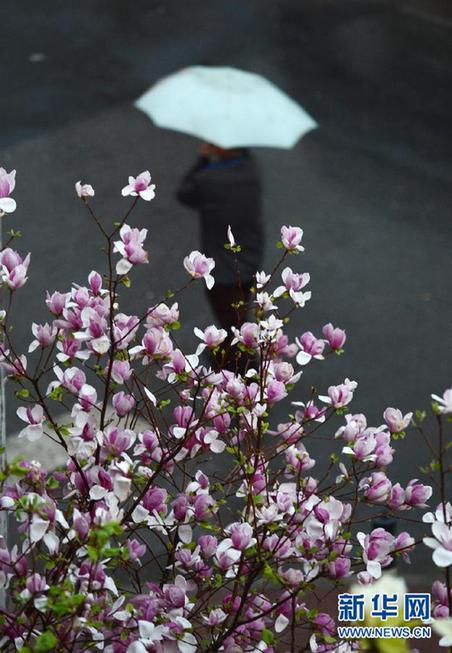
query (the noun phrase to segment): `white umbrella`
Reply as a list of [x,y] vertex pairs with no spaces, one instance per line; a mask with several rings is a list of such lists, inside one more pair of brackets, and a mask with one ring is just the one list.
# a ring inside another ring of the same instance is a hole
[[224,148],[252,146],[263,146],[289,149],[294,146],[300,137],[317,126],[316,122],[293,100],[262,76],[230,67],[213,67],[191,66],[160,80],[135,102],[136,106],[143,111],[159,126],[190,134]]

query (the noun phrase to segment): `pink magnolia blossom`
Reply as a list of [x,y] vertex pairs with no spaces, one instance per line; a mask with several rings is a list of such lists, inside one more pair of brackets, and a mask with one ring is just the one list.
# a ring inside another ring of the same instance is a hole
[[269,403],[274,403],[280,401],[287,396],[287,391],[283,382],[275,380],[271,380],[268,385],[267,388],[266,398]]
[[338,557],[333,561],[328,564],[328,573],[331,578],[338,579],[343,578],[349,576],[351,568],[351,560],[346,557]]
[[91,290],[94,295],[99,295],[102,291],[102,276],[97,272],[92,270],[88,277],[88,282]]
[[283,245],[288,251],[293,252],[300,252],[304,251],[304,247],[300,244],[303,236],[303,231],[300,227],[286,226],[281,227],[281,240]]
[[34,351],[38,347],[44,348],[52,344],[56,337],[58,331],[56,327],[47,323],[41,325],[34,323],[32,325],[32,332],[36,339],[30,344],[29,349],[28,348],[29,353]]
[[410,563],[409,553],[413,551],[415,546],[415,540],[408,532],[404,531],[398,535],[394,543],[394,550],[400,552],[404,561]]
[[363,549],[363,559],[366,564],[367,571],[373,578],[377,579],[381,577],[382,571],[382,567],[388,566],[392,559],[390,554],[394,547],[394,536],[389,533],[382,528],[378,528],[373,530],[368,536],[361,532],[357,534],[358,541]]
[[426,513],[423,517],[423,522],[431,524],[432,533],[433,537],[426,537],[422,540],[426,546],[433,549],[433,562],[439,567],[449,567],[452,563],[452,508],[449,502],[443,507],[441,503],[434,513]]
[[339,328],[334,328],[332,324],[328,323],[322,328],[322,332],[326,339],[331,349],[339,351],[342,349],[344,344],[346,340],[346,332]]
[[296,305],[303,307],[307,301],[311,298],[311,292],[302,293],[301,290],[309,283],[310,279],[309,273],[297,274],[299,273],[294,273],[290,267],[286,267],[281,274],[283,285],[276,288],[273,294],[275,298],[279,297],[287,292]]
[[4,168],[0,167],[0,215],[14,212],[16,208],[16,203],[14,199],[9,196],[13,191],[15,187],[15,177],[17,171],[13,170],[8,174]]
[[132,374],[132,370],[129,362],[122,360],[114,360],[112,365],[111,374],[114,381],[119,384],[123,384],[125,381],[129,380]]
[[447,589],[446,584],[440,581],[436,580],[432,586],[432,597],[434,601],[434,605],[432,614],[435,619],[447,618],[449,615],[449,601],[452,600],[452,596],[448,597],[448,593]]
[[0,254],[0,261],[1,271],[0,275],[3,281],[12,291],[22,287],[28,279],[27,274],[31,256],[30,252],[24,259],[16,252],[10,248],[5,248]]
[[233,344],[240,342],[245,346],[254,349],[258,347],[260,329],[258,324],[250,322],[246,322],[241,326],[240,330],[235,327],[232,327],[232,331],[234,335]]
[[423,508],[427,507],[427,502],[430,498],[432,496],[433,490],[431,486],[428,486],[421,483],[418,483],[417,479],[412,479],[409,483],[405,490],[405,502],[408,506],[412,507]]
[[384,412],[383,416],[386,423],[391,433],[399,433],[403,431],[407,428],[410,423],[413,413],[411,412],[403,416],[402,412],[398,409],[392,408],[387,408]]
[[135,178],[129,175],[128,184],[122,189],[121,194],[124,196],[137,196],[146,201],[152,200],[155,196],[155,184],[151,184],[151,176],[149,171],[144,171]]
[[406,509],[407,507],[405,503],[405,490],[401,487],[400,483],[395,483],[392,488],[390,497],[388,501],[388,505],[392,510],[401,509]]
[[252,526],[248,523],[237,522],[230,525],[227,530],[230,535],[232,546],[241,551],[245,550],[256,543],[256,538],[254,538],[254,532]]
[[114,252],[119,252],[122,257],[115,267],[118,274],[127,274],[134,265],[148,262],[148,254],[143,248],[143,243],[148,233],[147,229],[142,229],[132,228],[125,223],[121,228],[119,233],[121,240],[114,241]]
[[77,196],[81,199],[85,199],[89,197],[93,197],[95,194],[95,192],[93,188],[90,184],[82,184],[82,182],[81,181],[77,181],[75,185],[75,188]]
[[383,472],[374,472],[368,477],[362,479],[359,485],[359,488],[364,491],[364,495],[369,502],[378,504],[385,503],[390,496],[391,495],[392,485],[390,481]]
[[330,404],[334,408],[342,408],[351,402],[353,398],[353,394],[357,386],[357,382],[346,379],[343,384],[335,386],[330,386],[328,389],[328,396],[319,396],[319,399],[325,403]]
[[375,451],[376,447],[376,441],[374,436],[370,433],[358,437],[351,447],[343,447],[342,452],[343,453],[354,456],[358,460],[363,461],[361,462],[375,461],[376,457]]
[[296,338],[296,343],[300,349],[296,358],[298,364],[305,365],[311,361],[313,357],[318,360],[323,360],[323,353],[325,346],[324,340],[316,338],[312,332],[308,331],[301,335],[300,339]]
[[50,312],[57,316],[61,315],[68,299],[70,293],[63,293],[55,292],[51,295],[47,292],[46,304]]
[[195,279],[204,278],[207,288],[210,289],[214,286],[215,281],[211,273],[215,266],[214,260],[205,256],[200,252],[195,250],[185,257],[183,263],[185,268],[189,275]]
[[112,399],[113,407],[118,416],[122,417],[130,412],[134,408],[135,402],[134,397],[129,394],[122,392],[123,391],[114,394]]
[[222,343],[223,343],[227,336],[227,332],[223,329],[218,329],[215,325],[211,325],[207,327],[203,331],[197,327],[194,328],[194,332],[197,337],[201,339],[202,343],[198,347],[196,351],[196,355],[199,355],[206,348],[213,349],[217,347]]
[[146,326],[160,326],[171,325],[179,320],[179,310],[178,303],[175,303],[170,307],[163,303],[161,303],[149,309],[146,318]]
[[20,431],[18,438],[25,438],[32,442],[40,439],[43,434],[43,424],[45,420],[43,408],[38,403],[32,408],[19,407],[16,412],[19,418],[23,421],[27,423],[26,427]]

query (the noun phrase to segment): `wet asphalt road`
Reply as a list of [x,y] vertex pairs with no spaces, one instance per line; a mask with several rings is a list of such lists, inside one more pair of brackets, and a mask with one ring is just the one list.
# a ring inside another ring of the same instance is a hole
[[[175,202],[173,189],[198,148],[196,139],[156,128],[132,106],[132,100],[163,75],[189,64],[233,65],[267,75],[300,102],[321,125],[291,151],[263,150],[257,152],[265,180],[265,213],[268,240],[266,268],[270,268],[280,224],[300,224],[305,230],[306,253],[294,262],[300,270],[311,272],[313,299],[291,328],[294,334],[312,328],[316,333],[327,320],[346,328],[349,338],[345,356],[314,367],[300,387],[300,397],[312,383],[324,389],[347,376],[359,380],[354,409],[366,412],[376,426],[387,404],[407,410],[428,406],[429,395],[451,385],[452,308],[450,260],[452,180],[452,10],[448,1],[286,0],[209,0],[110,2],[103,0],[54,1],[3,0],[0,48],[4,72],[0,124],[1,164],[18,169],[17,201],[19,209],[9,223],[25,232],[19,248],[32,252],[31,278],[17,298],[16,340],[23,349],[29,341],[30,321],[44,319],[43,300],[45,288],[65,290],[72,279],[82,282],[93,267],[103,268],[93,226],[73,193],[73,183],[81,177],[96,186],[96,208],[105,219],[115,220],[127,206],[118,193],[129,175],[149,167],[158,185],[158,198],[150,205],[140,206],[133,223],[149,227],[150,265],[136,271],[125,307],[129,311],[150,304],[185,277],[180,260],[199,242],[195,217]],[[400,444],[399,461],[394,463],[394,475],[404,481],[416,474],[415,467],[429,457],[413,434]],[[193,324],[212,322],[201,288],[195,288],[182,304],[188,344]],[[16,429],[13,404],[9,404],[9,429]],[[316,456],[322,453],[322,443],[313,446]]]

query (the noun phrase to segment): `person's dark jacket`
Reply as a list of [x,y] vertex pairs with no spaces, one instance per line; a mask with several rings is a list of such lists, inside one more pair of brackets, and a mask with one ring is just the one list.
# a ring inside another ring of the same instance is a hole
[[264,248],[264,233],[261,212],[261,184],[258,169],[253,159],[247,152],[235,158],[211,162],[202,156],[184,178],[177,193],[178,200],[188,206],[199,211],[201,222],[201,251],[207,256],[214,258],[216,264],[213,274],[218,284],[236,285],[237,281],[237,271],[233,253],[224,249],[227,238],[227,229],[229,224],[237,243],[241,245],[241,252],[237,255],[242,283],[250,283],[256,271],[261,268]]

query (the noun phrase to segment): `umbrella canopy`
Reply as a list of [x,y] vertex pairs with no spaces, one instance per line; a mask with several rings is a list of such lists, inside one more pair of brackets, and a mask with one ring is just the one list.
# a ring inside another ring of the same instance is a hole
[[306,133],[317,126],[316,122],[293,100],[262,76],[230,67],[211,67],[193,66],[182,70],[162,79],[136,101],[136,106],[144,112],[159,126],[190,134],[224,148],[252,146],[263,146],[289,149]]

